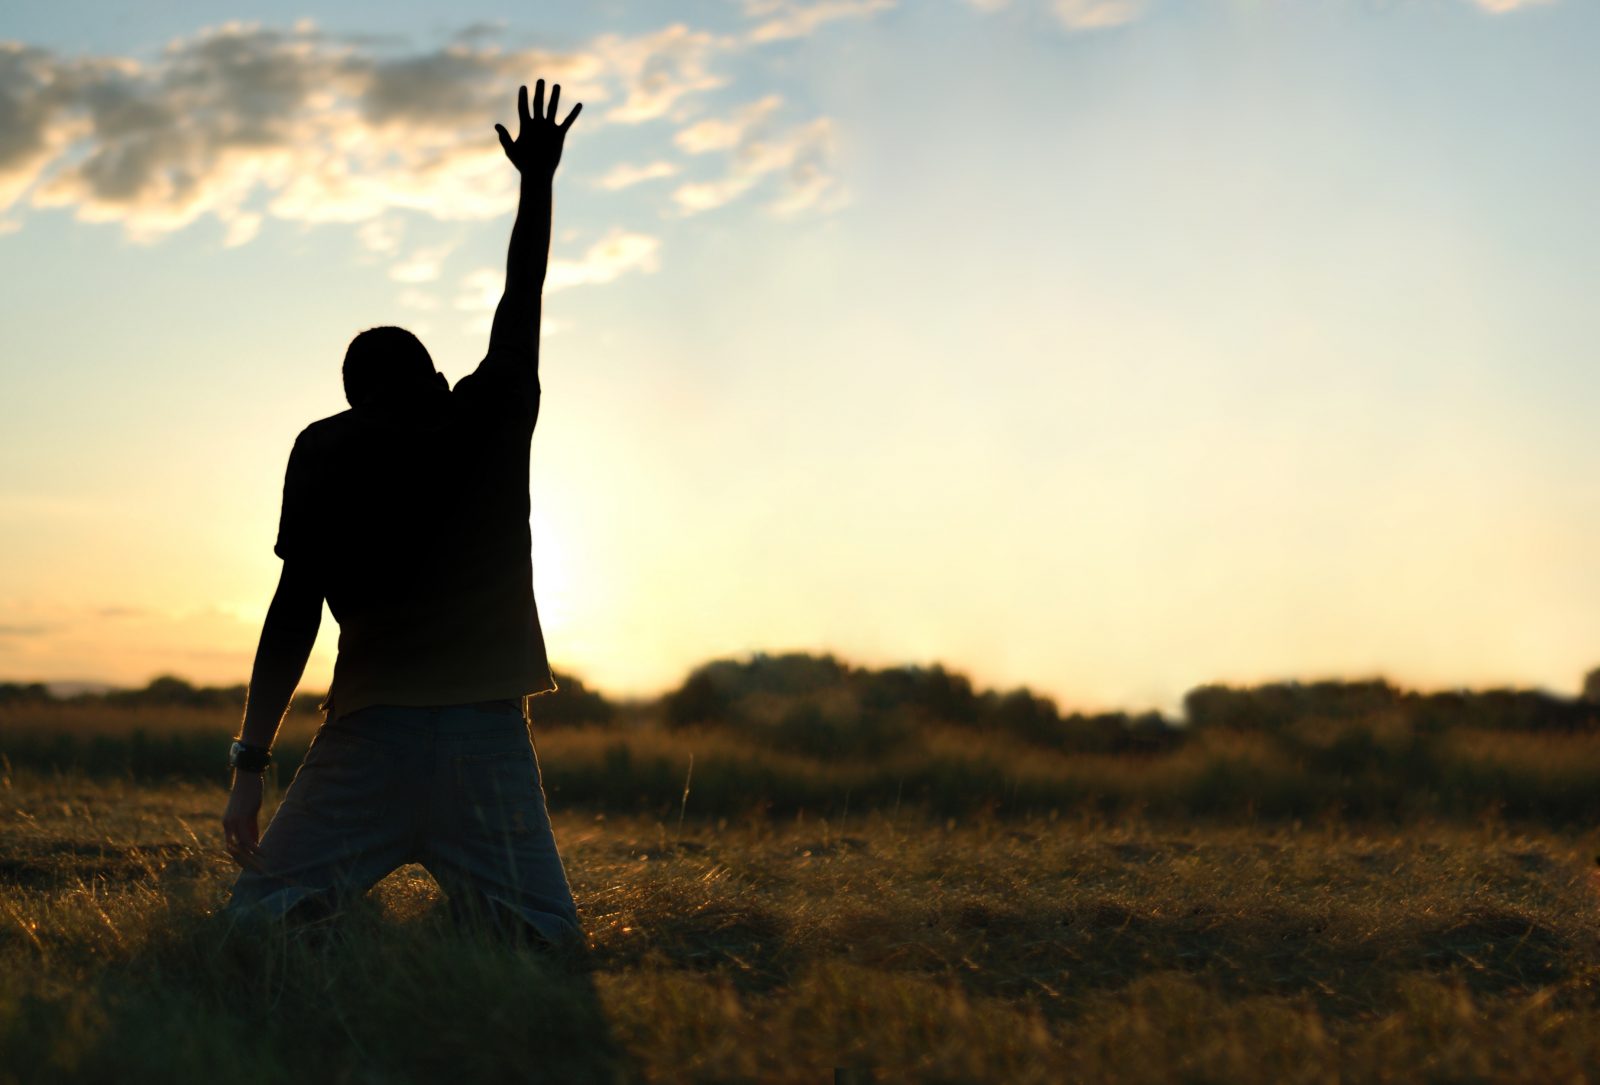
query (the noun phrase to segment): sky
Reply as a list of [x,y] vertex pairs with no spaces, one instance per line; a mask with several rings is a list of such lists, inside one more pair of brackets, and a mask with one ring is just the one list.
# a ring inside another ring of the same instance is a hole
[[[558,174],[532,467],[534,581],[554,666],[616,695],[655,695],[702,662],[757,651],[830,651],[865,665],[944,662],[987,686],[1030,686],[1072,708],[1174,709],[1195,684],[1381,675],[1415,688],[1534,686],[1571,694],[1600,658],[1600,456],[1591,419],[1600,396],[1600,147],[1599,5],[1575,0],[715,0],[587,4],[287,3],[9,0],[0,18],[0,680],[244,681],[279,569],[272,550],[288,448],[305,424],[344,409],[338,364],[359,329],[396,322],[418,332],[452,381],[477,365],[500,288],[516,183],[491,126],[514,119],[516,87],[544,76],[583,107]],[[338,629],[327,614],[305,685],[326,686]]]

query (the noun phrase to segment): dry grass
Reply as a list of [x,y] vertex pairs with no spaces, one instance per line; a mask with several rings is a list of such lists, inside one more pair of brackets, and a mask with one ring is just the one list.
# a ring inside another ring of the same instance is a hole
[[289,933],[257,943],[230,936],[211,919],[230,875],[214,841],[219,788],[19,775],[0,790],[0,1081],[62,1078],[288,1080],[829,1081],[834,1067],[876,1068],[887,1081],[1585,1081],[1600,1078],[1600,960],[1591,872],[1597,834],[1429,823],[1377,830],[1334,824],[1220,827],[1058,818],[927,820],[874,813],[831,823],[814,817],[715,819],[659,820],[554,811],[557,833],[593,946],[586,968],[571,969],[449,929],[440,922],[437,890],[418,869],[397,871],[332,938]]

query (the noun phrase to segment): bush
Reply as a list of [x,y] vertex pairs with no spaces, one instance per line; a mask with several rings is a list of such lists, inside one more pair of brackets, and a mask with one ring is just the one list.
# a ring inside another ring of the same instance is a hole
[[610,701],[597,691],[590,689],[576,676],[555,672],[557,688],[554,692],[538,695],[530,700],[529,715],[535,724],[543,726],[602,726],[611,722],[616,714]]
[[905,743],[914,732],[904,712],[865,709],[855,697],[837,697],[830,698],[811,698],[789,706],[767,733],[774,749],[827,761],[879,756]]
[[1335,681],[1271,683],[1239,690],[1225,685],[1206,685],[1190,690],[1184,697],[1185,714],[1190,726],[1198,729],[1211,727],[1245,731],[1276,731],[1296,720],[1311,716],[1337,720],[1356,719],[1395,707],[1401,703],[1401,692],[1383,679],[1354,682]]
[[1003,695],[989,694],[984,697],[984,710],[981,720],[984,729],[996,731],[1033,743],[1058,747],[1062,739],[1061,719],[1053,700],[1035,695],[1027,688],[1020,688]]
[[678,689],[665,697],[663,706],[665,722],[671,728],[683,728],[707,723],[720,724],[729,722],[731,718],[732,699],[716,682],[707,668],[702,668],[692,673]]

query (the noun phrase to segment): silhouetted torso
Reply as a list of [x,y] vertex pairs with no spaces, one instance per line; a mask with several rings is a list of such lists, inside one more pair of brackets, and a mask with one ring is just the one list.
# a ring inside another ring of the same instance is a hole
[[313,567],[340,628],[330,719],[373,704],[455,704],[518,696],[554,688],[533,596],[530,553],[529,446],[539,407],[539,387],[531,361],[493,356],[450,391],[441,386],[403,400],[357,407],[309,425],[297,438],[286,475],[277,554]]

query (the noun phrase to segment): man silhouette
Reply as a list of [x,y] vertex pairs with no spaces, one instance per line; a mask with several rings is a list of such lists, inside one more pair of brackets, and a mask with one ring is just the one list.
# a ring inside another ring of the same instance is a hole
[[[351,341],[343,364],[344,389],[352,409],[310,424],[298,437],[289,458],[276,546],[284,567],[261,634],[240,734],[229,754],[235,777],[223,819],[226,847],[242,868],[227,908],[233,914],[327,915],[405,862],[422,862],[449,895],[453,910],[563,946],[583,942],[577,913],[552,832],[524,697],[554,689],[532,590],[529,517],[529,447],[539,409],[538,355],[541,296],[550,245],[553,177],[579,104],[557,125],[558,85],[552,87],[547,111],[540,79],[530,114],[526,86],[518,91],[519,137],[494,125],[507,156],[520,173],[520,202],[508,250],[506,282],[483,361],[451,390],[419,340],[399,327],[370,328]],[[324,598],[340,627],[338,654],[323,723],[267,831],[257,839],[263,775],[274,737],[315,642]]]

